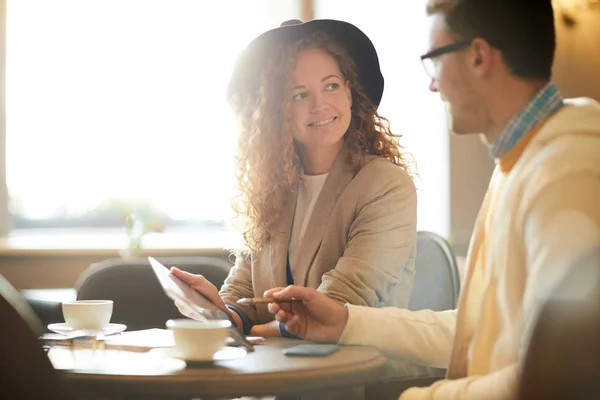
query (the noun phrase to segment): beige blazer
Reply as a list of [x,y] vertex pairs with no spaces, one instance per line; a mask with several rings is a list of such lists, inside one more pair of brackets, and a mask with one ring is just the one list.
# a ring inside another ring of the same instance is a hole
[[[417,200],[415,187],[411,178],[402,168],[379,156],[368,156],[365,165],[357,171],[347,161],[347,150],[343,148],[330,171],[311,216],[292,271],[295,285],[316,288],[342,304],[346,303],[376,307],[386,306],[407,307],[413,284],[415,271],[416,219]],[[249,306],[237,306],[236,302],[239,298],[261,296],[269,288],[287,286],[286,269],[289,242],[297,196],[294,194],[286,205],[284,215],[276,230],[283,233],[270,238],[261,251],[251,257],[251,263],[239,256],[220,291],[225,303],[235,305],[249,317],[253,324],[261,324],[274,320],[265,305]]]

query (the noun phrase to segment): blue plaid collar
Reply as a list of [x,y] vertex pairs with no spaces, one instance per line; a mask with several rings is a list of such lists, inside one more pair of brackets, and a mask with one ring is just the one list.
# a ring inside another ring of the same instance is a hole
[[559,110],[564,104],[562,95],[556,86],[553,82],[548,82],[511,120],[504,129],[500,136],[488,148],[491,155],[496,158],[500,158],[508,152],[524,134],[530,131],[534,128],[541,122]]

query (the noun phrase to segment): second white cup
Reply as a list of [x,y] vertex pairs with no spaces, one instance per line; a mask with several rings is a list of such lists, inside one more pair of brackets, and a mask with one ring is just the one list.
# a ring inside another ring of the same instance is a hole
[[62,307],[63,315],[66,323],[74,330],[101,330],[109,325],[113,310],[113,300],[76,300],[78,301],[63,302]]
[[176,319],[167,321],[166,325],[173,333],[175,344],[175,349],[177,356],[190,361],[207,361],[212,360],[213,355],[225,345],[231,323],[229,320],[217,320],[204,322],[188,319]]

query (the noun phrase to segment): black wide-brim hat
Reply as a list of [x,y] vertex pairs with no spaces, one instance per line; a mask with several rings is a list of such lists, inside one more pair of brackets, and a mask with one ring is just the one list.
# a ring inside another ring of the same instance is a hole
[[295,43],[299,40],[319,32],[326,34],[344,47],[356,65],[358,78],[363,89],[375,107],[379,105],[382,97],[384,86],[384,80],[375,48],[368,36],[355,26],[343,21],[324,19],[320,20],[313,20],[303,23],[297,20],[286,21],[281,26],[266,32],[257,37],[242,51],[235,65],[229,85],[227,97],[230,101],[240,87],[246,83],[257,82],[258,78],[265,67],[266,61],[275,56],[277,51],[281,51],[281,46]]

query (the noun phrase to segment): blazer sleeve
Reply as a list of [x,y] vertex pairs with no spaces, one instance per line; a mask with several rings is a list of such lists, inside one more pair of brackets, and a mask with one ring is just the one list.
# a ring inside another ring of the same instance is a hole
[[254,297],[254,292],[253,288],[251,262],[243,255],[237,254],[235,264],[231,269],[228,276],[225,280],[223,286],[221,287],[220,294],[226,305],[235,307],[235,311],[241,311],[248,319],[251,325],[258,323],[258,316],[255,306],[241,305],[236,303],[239,299],[248,297]]
[[382,168],[375,168],[362,178],[361,184],[364,189],[358,202],[355,219],[350,225],[347,243],[342,256],[337,262],[335,268],[324,274],[318,290],[342,304],[346,303],[373,307],[390,304],[389,300],[397,289],[406,291],[406,303],[412,289],[413,272],[403,275],[404,269],[415,248],[416,242],[416,217],[417,203],[416,190],[411,178],[400,168],[386,161],[389,165]]

